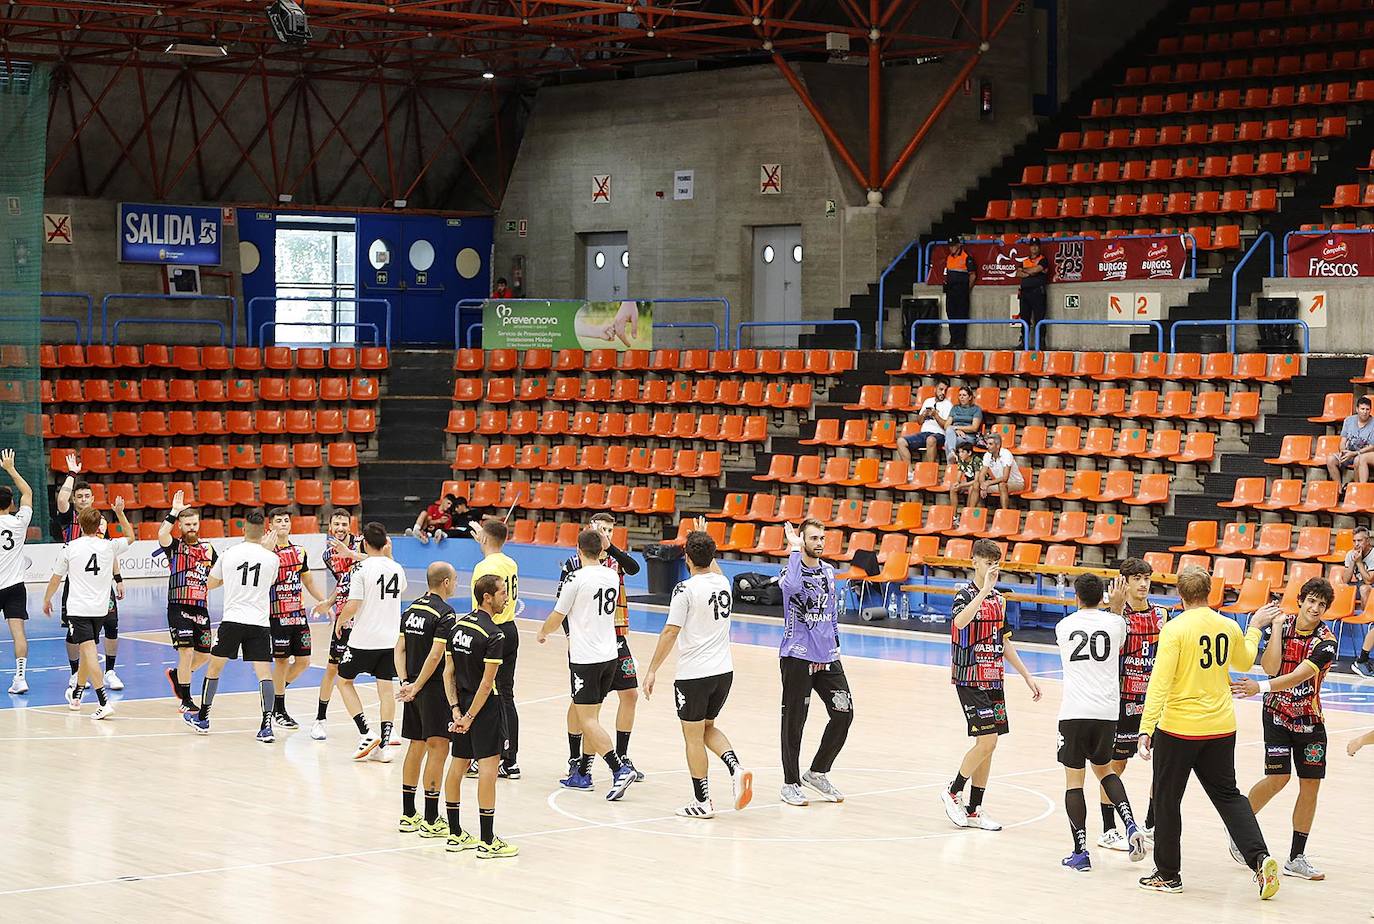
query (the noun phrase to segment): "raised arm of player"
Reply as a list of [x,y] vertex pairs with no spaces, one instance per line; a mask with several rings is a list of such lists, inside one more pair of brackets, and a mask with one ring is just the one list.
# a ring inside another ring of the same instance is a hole
[[647,673],[641,684],[646,701],[650,699],[656,682],[656,675],[657,671],[677,642],[682,627],[675,625],[666,624],[662,630]]
[[[1277,677],[1282,667],[1283,642],[1282,638],[1284,623],[1281,613],[1272,623],[1272,629],[1261,660],[1261,667],[1264,672],[1271,677]],[[1271,606],[1277,611],[1278,607],[1271,603],[1262,608],[1268,610]]]
[[[125,513],[125,502],[123,496],[116,496],[113,502],[112,507],[122,532],[123,537],[132,540],[135,534],[132,526]],[[114,561],[113,573],[118,574],[118,561],[116,557]]]
[[993,564],[989,568],[982,585],[972,599],[954,617],[953,623],[955,627],[961,630],[969,625],[976,616],[987,597],[993,590],[1000,572],[999,566]]
[[1011,638],[1007,636],[1003,642],[1004,658],[1010,662],[1015,669],[1023,678],[1031,692],[1033,701],[1039,701],[1043,693],[1031,673],[1026,667],[1020,657]]
[[623,574],[630,576],[638,575],[640,567],[637,561],[628,552],[620,550],[612,544],[608,544],[607,549],[607,554],[615,560],[619,566]]
[[33,497],[31,486],[19,473],[15,465],[15,450],[7,449],[0,453],[0,467],[8,474],[15,484],[19,494],[19,500],[18,507],[32,507]]
[[179,513],[186,507],[183,491],[176,491],[173,497],[169,516],[165,518],[159,526],[158,537],[159,545],[164,549],[170,547],[172,540],[172,531]]
[[58,512],[64,514],[70,509],[70,503],[75,484],[75,476],[80,473],[81,467],[76,453],[68,453],[65,460],[69,474],[60,486],[55,498],[55,505]]
[[1240,638],[1233,637],[1227,668],[1240,672],[1248,671],[1254,666],[1259,654],[1259,644],[1262,637],[1262,630],[1272,622],[1272,617],[1264,618],[1267,607],[1262,609],[1253,616],[1243,636],[1238,627],[1233,623],[1230,630],[1231,634]]

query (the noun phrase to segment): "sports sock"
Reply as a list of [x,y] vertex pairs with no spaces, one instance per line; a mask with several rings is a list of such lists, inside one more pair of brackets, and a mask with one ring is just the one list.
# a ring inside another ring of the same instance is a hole
[[975,786],[970,786],[970,796],[967,805],[967,810],[969,814],[974,814],[980,806],[986,789]]
[[445,806],[450,835],[456,837],[461,833],[460,816],[460,803],[456,802],[446,802]]
[[369,732],[369,727],[364,713],[360,711],[360,712],[352,717],[360,733],[366,736]]
[[1147,805],[1146,827],[1152,829],[1155,827],[1155,809],[1152,795]]
[[605,754],[601,756],[613,774],[619,772],[623,765],[618,755],[613,751],[609,751]]
[[273,701],[274,701],[272,680],[268,679],[260,680],[260,694],[262,710],[265,717],[270,716],[273,712]]
[[576,761],[580,760],[582,753],[581,749],[582,743],[582,734],[578,734],[568,733],[569,761]]
[[588,754],[581,754],[578,759],[577,769],[580,774],[586,775],[590,773],[594,755]]
[[733,750],[728,750],[721,755],[722,760],[732,775],[739,769],[739,759]]
[[69,659],[70,674],[75,675],[78,673],[79,665],[79,659]]
[[103,706],[107,704],[107,694],[105,686],[101,686],[94,689],[100,705]]
[[26,674],[27,657],[16,658],[16,674],[18,677],[22,677]]
[[480,839],[483,843],[492,844],[494,836],[494,819],[495,809],[479,808]]
[[1116,812],[1121,818],[1128,830],[1135,825],[1132,809],[1123,783],[1117,774],[1110,773],[1101,780],[1102,789],[1113,802]]
[[212,703],[218,687],[218,678],[205,677],[203,681],[202,700],[199,712],[199,718],[203,720],[207,719],[209,714]]
[[114,671],[116,666],[117,654],[106,654],[104,658],[105,668],[106,672]]
[[325,700],[319,700],[317,708],[317,721],[325,721],[326,719],[329,702]]
[[706,802],[709,798],[708,780],[704,778],[698,778],[692,777],[692,784],[694,796],[697,802]]
[[[433,824],[438,818],[440,794],[438,791],[430,791],[426,790],[424,793],[424,816],[426,823]],[[412,787],[412,801],[414,792]]]
[[402,793],[403,815],[408,817],[416,814],[416,797],[417,787],[412,785],[407,785],[403,784],[401,788]]
[[1065,805],[1073,839],[1073,853],[1081,853],[1087,851],[1087,840],[1086,827],[1087,809],[1083,787],[1065,790]]
[[285,697],[283,693],[282,695],[274,695],[271,701],[271,708],[274,713],[285,713]]
[[1103,825],[1103,832],[1106,833],[1115,829],[1115,807],[1110,803],[1100,803]]
[[626,731],[616,730],[616,753],[623,757],[628,756],[628,749],[631,735],[631,731]]
[[949,786],[949,791],[951,795],[956,795],[961,794],[967,782],[967,778],[960,774],[956,773],[956,776]]
[[1367,662],[1370,656],[1370,650],[1362,648],[1356,660],[1360,663]]
[[393,723],[389,721],[382,721],[380,731],[380,739],[384,746],[390,742],[392,733]]
[[1294,830],[1292,834],[1292,841],[1290,855],[1290,860],[1304,854],[1309,834],[1306,832],[1301,832]]

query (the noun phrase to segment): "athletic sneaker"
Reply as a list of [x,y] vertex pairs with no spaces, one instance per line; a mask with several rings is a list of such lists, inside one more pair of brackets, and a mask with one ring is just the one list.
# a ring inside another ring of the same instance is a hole
[[94,720],[102,720],[113,714],[115,710],[115,705],[113,701],[108,701],[104,704],[99,706],[95,712],[90,716]]
[[503,761],[498,768],[498,778],[517,780],[521,778],[521,771],[518,764],[507,765]]
[[178,689],[178,683],[176,679],[176,675],[177,671],[175,667],[168,667],[164,672],[169,684],[173,696],[179,699],[180,695]]
[[73,695],[77,685],[77,674],[71,674],[67,686],[67,697],[70,699]]
[[322,741],[327,739],[328,735],[326,722],[322,720],[317,720],[312,725],[310,736],[313,740]]
[[1142,833],[1145,837],[1147,846],[1153,849],[1154,845],[1155,831],[1154,827],[1147,826],[1141,829]]
[[1228,847],[1231,857],[1239,864],[1247,868],[1250,868],[1243,855],[1233,841],[1228,838]]
[[256,736],[257,740],[262,743],[271,743],[275,741],[275,735],[270,721],[262,725]]
[[809,771],[802,774],[802,784],[820,795],[823,800],[829,802],[840,803],[844,802],[844,795],[829,780],[825,773]]
[[498,837],[494,836],[491,842],[479,842],[477,849],[477,855],[479,859],[505,858],[514,857],[519,854],[519,848],[504,841]]
[[82,707],[82,697],[84,693],[84,688],[80,689],[74,687],[68,690],[68,706],[69,710],[79,712]]
[[478,848],[480,844],[479,840],[466,831],[460,830],[456,835],[450,831],[445,846],[446,852],[459,852]]
[[1083,873],[1091,872],[1092,866],[1089,853],[1086,851],[1080,851],[1072,854],[1061,861],[1062,866],[1071,871]]
[[198,712],[186,712],[181,715],[184,722],[199,734],[208,734],[210,729],[210,724],[208,719],[200,719]]
[[124,690],[124,683],[118,676],[113,669],[106,671],[104,675],[105,685],[110,689],[117,692]]
[[353,760],[361,760],[365,758],[377,748],[380,742],[376,736],[369,732],[361,735],[357,747],[353,756]]
[[579,773],[575,766],[570,771],[568,776],[559,781],[564,788],[577,790],[590,791],[593,789],[593,782],[590,774]]
[[632,765],[622,763],[621,768],[614,774],[611,786],[606,795],[607,801],[619,801],[632,783],[636,782],[637,777],[636,772]]
[[1133,822],[1126,825],[1126,839],[1128,846],[1128,855],[1131,862],[1138,862],[1146,857],[1147,850],[1144,835]]
[[975,811],[967,814],[968,823],[968,827],[974,828],[987,831],[1002,831],[1002,826],[981,812]]
[[1298,855],[1285,863],[1282,870],[1282,874],[1315,881],[1324,880],[1325,874],[1314,867],[1304,855]]
[[284,710],[273,713],[273,723],[287,729],[293,729],[298,728],[298,723]]
[[799,784],[784,784],[780,791],[780,799],[782,803],[794,806],[805,806],[809,804],[809,800]]
[[646,778],[644,773],[638,770],[628,757],[622,757],[621,760],[623,765],[628,767],[635,773],[635,782],[643,782]]
[[446,819],[442,818],[437,818],[432,822],[426,822],[422,820],[419,824],[418,831],[420,837],[429,839],[440,838],[446,838],[449,834],[449,827]]
[[737,812],[744,809],[752,799],[753,772],[739,767],[731,777],[732,789],[734,797],[734,807]]
[[1128,850],[1128,844],[1125,836],[1117,828],[1113,828],[1104,832],[1097,841],[1097,846],[1110,850],[1119,851],[1124,851]]
[[477,760],[471,760],[465,774],[466,778],[477,778],[479,775],[479,764]]
[[423,816],[418,813],[410,815],[402,815],[399,820],[398,825],[398,831],[401,833],[414,833],[418,832],[423,821]]
[[1279,866],[1276,860],[1270,856],[1266,855],[1261,858],[1259,868],[1255,873],[1254,879],[1258,886],[1260,900],[1268,900],[1276,894],[1280,887]]
[[1374,677],[1374,663],[1367,660],[1356,660],[1352,665],[1352,669],[1355,673],[1365,677]]
[[26,694],[29,690],[29,686],[24,675],[17,674],[8,689],[9,694],[19,695]]
[[705,801],[694,801],[676,810],[675,813],[677,816],[693,818],[701,818],[706,819],[714,817],[713,803],[709,799]]
[[942,788],[940,796],[943,807],[948,819],[957,827],[963,828],[970,827],[969,816],[963,803],[961,794],[948,792],[948,789]]
[[382,743],[369,755],[371,760],[379,762],[391,762],[393,759],[393,755],[386,743]]
[[194,713],[198,713],[199,708],[196,704],[192,703],[179,702],[177,707],[180,714]]
[[1139,887],[1144,890],[1175,894],[1183,892],[1183,885],[1180,877],[1166,878],[1157,870],[1149,876],[1139,879]]

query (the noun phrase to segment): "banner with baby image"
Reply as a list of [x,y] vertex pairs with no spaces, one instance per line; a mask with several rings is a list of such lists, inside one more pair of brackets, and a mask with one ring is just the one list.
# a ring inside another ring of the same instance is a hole
[[582,349],[647,350],[653,348],[653,302],[648,300],[601,301],[524,299],[504,300],[490,299],[483,304],[482,345],[484,350],[501,349],[527,350],[532,349]]

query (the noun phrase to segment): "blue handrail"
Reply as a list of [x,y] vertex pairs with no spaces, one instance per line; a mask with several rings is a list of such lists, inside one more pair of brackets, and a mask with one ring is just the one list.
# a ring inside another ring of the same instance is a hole
[[1031,332],[1029,323],[1023,319],[1014,320],[1004,318],[1000,319],[918,319],[912,323],[909,336],[909,344],[911,349],[916,349],[916,341],[915,334],[917,326],[940,326],[956,324],[961,325],[988,325],[1009,326],[1018,324],[1022,326],[1024,339],[1023,343],[1030,343]]
[[1330,229],[1324,230],[1310,230],[1306,231],[1296,230],[1290,231],[1285,234],[1282,247],[1283,251],[1283,273],[1285,277],[1290,277],[1290,264],[1289,243],[1291,238],[1295,236],[1325,236],[1329,234],[1351,235],[1360,234],[1374,234],[1374,230],[1367,229],[1334,231]]
[[[266,321],[259,325],[259,344],[265,344],[265,332],[268,327],[293,326],[313,327],[322,325],[317,322],[305,321]],[[363,328],[371,328],[374,346],[380,345],[379,332],[377,325],[371,322],[332,322],[330,327],[352,327],[359,330]]]
[[[1196,237],[1189,232],[1175,234],[1144,234],[1122,235],[1110,238],[1104,238],[1080,236],[1069,237],[1037,238],[1044,243],[1060,243],[1084,241],[1167,238],[1180,237],[1190,243],[1190,265],[1188,278],[1196,278],[1197,248]],[[941,244],[948,244],[949,240],[932,240],[925,245],[925,270],[931,269],[931,252],[934,247]],[[963,244],[1002,244],[1002,238],[990,239],[964,239]],[[1032,239],[1032,236],[1018,238],[1018,243]],[[920,278],[924,282],[924,274]]]
[[55,324],[63,324],[70,323],[74,325],[75,331],[75,343],[79,345],[83,343],[81,332],[81,324],[79,319],[71,318],[45,317],[39,317],[40,323]]
[[[392,306],[389,299],[380,297],[306,296],[259,296],[249,299],[245,311],[245,325],[248,333],[251,338],[254,305],[261,303],[274,305],[282,301],[326,303],[330,304],[379,305],[384,307],[385,345],[389,350],[391,346]],[[329,322],[332,340],[335,328],[345,326],[357,326],[351,322],[331,322]],[[325,326],[318,322],[310,322],[310,326]],[[262,347],[266,344],[260,340],[258,346]],[[259,333],[264,330],[260,326]]]
[[721,350],[721,327],[713,322],[654,322],[653,328],[711,328],[714,332],[714,341],[713,350]]
[[[685,304],[720,303],[723,308],[723,327],[726,333],[727,341],[724,348],[729,348],[728,338],[731,322],[731,304],[725,296],[711,296],[709,297],[682,297],[660,298],[633,298],[615,299],[615,301],[649,301],[655,305],[676,303]],[[662,324],[657,326],[683,326],[671,324]]]
[[[73,292],[52,292],[42,291],[38,293],[39,299],[72,298],[84,301],[87,307],[86,318],[86,329],[88,337],[93,336],[94,328],[94,301],[90,294]],[[31,297],[31,293],[11,291],[0,292],[0,298],[11,297]],[[51,317],[40,317],[40,321],[44,323],[73,323],[70,319]],[[80,322],[75,322],[77,331],[77,344],[82,343],[81,336],[81,326]]]
[[230,342],[237,346],[237,329],[238,303],[236,297],[225,295],[202,295],[151,293],[116,293],[105,295],[101,302],[101,343],[109,342],[108,315],[109,303],[118,300],[141,300],[183,302],[196,301],[219,301],[228,302],[230,306]]
[[[1261,232],[1234,268],[1231,278],[1231,301],[1230,320],[1234,322],[1239,319],[1238,292],[1238,284],[1240,272],[1259,248],[1260,244],[1267,240],[1268,244],[1269,268],[1268,276],[1273,278],[1275,270],[1275,241],[1272,233],[1266,230]],[[1236,329],[1234,325],[1227,327],[1228,343],[1228,352],[1235,353],[1235,339]]]
[[[454,340],[455,349],[465,346],[471,347],[471,340],[463,340],[464,332],[461,328],[462,312],[463,307],[480,308],[485,304],[486,299],[477,299],[469,298],[457,300],[454,306]],[[476,322],[467,328],[466,333],[470,335],[472,328],[481,328],[481,322]]]
[[1173,322],[1170,333],[1170,352],[1176,352],[1177,331],[1181,327],[1201,327],[1224,326],[1233,330],[1238,326],[1300,326],[1303,331],[1303,352],[1310,352],[1310,326],[1303,319],[1268,319],[1264,320],[1183,320]]
[[1154,327],[1157,338],[1157,352],[1163,352],[1164,346],[1164,330],[1161,322],[1152,320],[1079,320],[1045,319],[1038,322],[1035,326],[1035,342],[1032,349],[1041,350],[1042,328],[1053,325],[1062,326],[1097,326],[1120,327]]
[[853,327],[855,334],[855,351],[861,350],[862,328],[858,321],[852,320],[822,320],[820,321],[791,321],[769,322],[742,322],[736,325],[735,349],[740,349],[743,342],[743,330],[747,327],[814,327],[837,326]]
[[[919,242],[919,238],[911,240],[902,250],[884,269],[880,275],[878,289],[877,318],[875,336],[875,349],[883,349],[883,335],[885,316],[885,283],[888,276],[893,270]],[[916,280],[924,282],[924,265],[923,256],[928,255],[928,250],[918,250]]]
[[118,345],[118,337],[120,325],[131,324],[185,325],[212,326],[219,328],[220,346],[225,346],[225,325],[220,321],[204,319],[146,318],[124,318],[115,322],[112,328],[110,345]]
[[472,335],[474,331],[480,331],[483,326],[481,322],[477,322],[472,324],[467,328],[464,342],[467,347],[471,348],[473,344],[473,340]]

